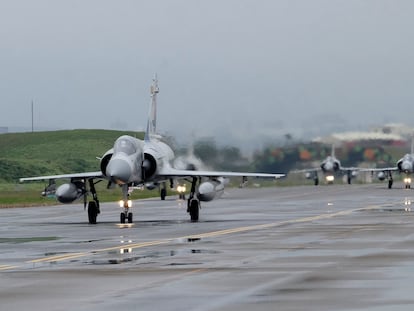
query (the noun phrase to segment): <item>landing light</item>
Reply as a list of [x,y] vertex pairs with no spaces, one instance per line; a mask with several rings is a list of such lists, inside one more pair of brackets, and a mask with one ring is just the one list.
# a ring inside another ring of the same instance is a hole
[[124,248],[126,249],[122,249],[118,250],[120,251],[120,254],[131,253],[132,253],[132,248]]
[[177,186],[177,192],[182,193],[184,193],[186,190],[186,186],[184,185],[181,185]]
[[406,184],[410,184],[411,182],[411,178],[404,178],[404,183]]
[[[122,200],[119,201],[119,205],[121,208],[126,206],[125,205],[124,203],[126,203]],[[127,207],[130,208],[132,207],[132,200],[128,200],[127,203]]]
[[329,182],[333,182],[334,180],[334,176],[332,175],[328,176],[326,176],[326,181]]

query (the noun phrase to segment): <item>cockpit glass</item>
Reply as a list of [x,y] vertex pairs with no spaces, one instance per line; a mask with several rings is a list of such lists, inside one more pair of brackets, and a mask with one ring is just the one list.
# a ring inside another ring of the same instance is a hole
[[130,141],[126,139],[120,139],[116,141],[114,148],[114,152],[122,152],[128,155],[130,155],[136,152],[136,149],[133,143]]

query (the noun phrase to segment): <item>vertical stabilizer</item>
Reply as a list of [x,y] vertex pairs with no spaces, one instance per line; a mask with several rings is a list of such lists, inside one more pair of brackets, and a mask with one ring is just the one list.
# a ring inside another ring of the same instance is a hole
[[150,90],[151,95],[151,99],[149,113],[147,122],[147,126],[145,136],[145,141],[149,141],[156,133],[156,127],[157,105],[157,95],[159,92],[158,82],[157,75],[155,75]]
[[335,157],[335,144],[332,144],[331,155],[334,159]]
[[414,154],[414,135],[412,136],[411,145],[411,154]]

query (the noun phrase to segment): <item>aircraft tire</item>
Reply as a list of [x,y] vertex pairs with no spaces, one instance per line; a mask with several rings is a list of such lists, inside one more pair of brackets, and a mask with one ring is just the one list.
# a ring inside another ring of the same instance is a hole
[[191,221],[192,222],[198,222],[199,218],[199,201],[195,199],[192,199],[190,203],[189,210]]
[[393,182],[394,181],[390,180],[388,182],[388,188],[391,189],[393,184]]
[[88,204],[88,219],[90,224],[95,224],[97,223],[97,219],[98,209],[97,205],[95,201],[90,201]]
[[162,188],[164,189],[161,189],[160,194],[161,200],[165,200],[166,196],[166,189]]
[[314,181],[314,185],[317,186],[318,186],[319,182],[319,180],[317,177]]
[[128,213],[128,223],[133,223],[133,215],[130,211],[130,213]]
[[120,215],[120,222],[121,224],[125,224],[125,222],[126,218],[125,213],[122,212]]

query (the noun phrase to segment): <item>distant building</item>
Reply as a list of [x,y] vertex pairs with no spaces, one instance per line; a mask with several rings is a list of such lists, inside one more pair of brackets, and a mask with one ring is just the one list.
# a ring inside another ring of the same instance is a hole
[[380,129],[376,129],[375,131],[365,132],[351,132],[335,133],[326,137],[318,137],[312,141],[327,144],[337,144],[339,145],[343,143],[353,142],[370,141],[380,141],[386,144],[399,143],[404,143],[409,140],[408,133],[413,133],[412,128],[411,130],[407,129],[401,130],[400,126],[398,128],[388,127],[384,127],[384,130]]
[[394,123],[391,123],[375,128],[372,129],[373,132],[388,134],[394,134],[399,135],[403,137],[408,140],[410,140],[414,133],[414,129],[411,127],[404,124]]
[[0,127],[0,134],[8,133],[8,127]]

